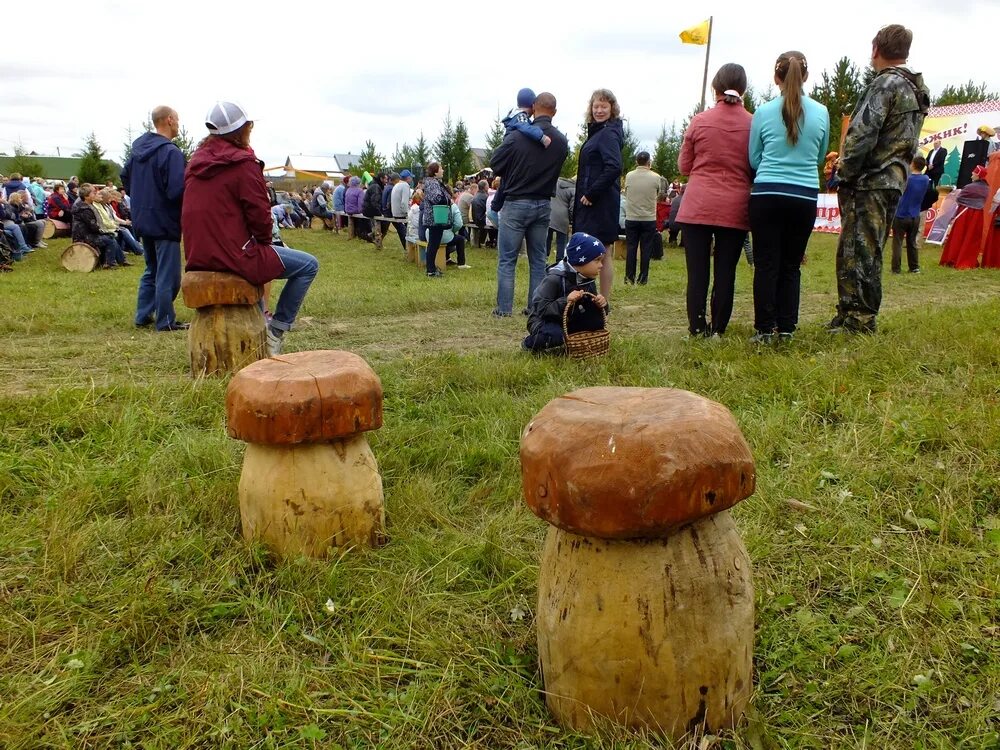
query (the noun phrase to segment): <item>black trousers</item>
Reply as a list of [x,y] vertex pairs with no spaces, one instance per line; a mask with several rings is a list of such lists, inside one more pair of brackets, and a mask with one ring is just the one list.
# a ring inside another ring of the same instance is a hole
[[626,270],[625,274],[626,282],[636,282],[637,250],[640,254],[638,284],[647,284],[649,265],[656,234],[656,221],[643,221],[625,220],[626,251]]
[[749,204],[750,225],[753,238],[754,268],[753,292],[756,330],[762,333],[793,333],[797,326],[800,302],[801,264],[816,218],[816,200],[778,195],[752,195]]
[[919,269],[919,262],[917,242],[919,232],[920,216],[910,218],[894,217],[892,228],[893,234],[891,266],[892,273],[901,273],[901,266],[902,245],[905,238],[907,255],[908,271],[913,271]]
[[[693,336],[708,333],[724,333],[731,317],[734,297],[736,268],[742,253],[742,245],[747,233],[743,230],[724,227],[686,223],[680,225],[683,235],[688,278],[687,291],[687,310],[689,322],[689,331]],[[706,304],[708,296],[710,271],[714,256],[714,276],[711,293],[711,325],[706,320]]]
[[[404,252],[406,251],[406,232],[407,228],[405,224],[401,222],[393,222]],[[398,218],[406,219],[406,217],[395,217]]]

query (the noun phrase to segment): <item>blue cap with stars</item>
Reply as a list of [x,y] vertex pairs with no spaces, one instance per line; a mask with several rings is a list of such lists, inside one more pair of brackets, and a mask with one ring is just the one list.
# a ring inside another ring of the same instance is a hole
[[606,248],[600,240],[586,233],[578,232],[572,235],[566,246],[566,256],[570,264],[575,267],[584,265],[606,254]]

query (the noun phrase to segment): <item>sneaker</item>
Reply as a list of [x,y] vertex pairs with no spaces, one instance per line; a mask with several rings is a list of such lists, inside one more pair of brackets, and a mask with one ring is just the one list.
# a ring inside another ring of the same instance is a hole
[[911,269],[910,268],[909,273],[914,274],[921,274],[921,270],[918,266],[917,268]]
[[38,248],[48,248],[48,244],[43,241],[40,241],[33,247]]
[[272,328],[269,325],[266,330],[266,337],[268,353],[270,357],[275,357],[281,354],[283,343],[283,338],[275,334]]
[[504,318],[508,318],[512,317],[512,312],[503,312],[497,309],[494,309],[491,314],[493,318],[498,318],[496,319]]
[[750,343],[760,345],[769,345],[773,343],[774,339],[774,333],[756,332],[749,340]]
[[901,274],[901,270],[897,269],[892,269],[891,272],[894,275],[899,275]]
[[444,275],[440,270],[436,270],[432,272],[427,272],[427,276],[432,278],[441,277]]
[[450,259],[450,258],[446,260],[446,265],[450,266],[454,266],[457,265],[457,261],[454,259]]
[[463,264],[458,266],[459,269],[465,270],[469,270],[472,268],[471,266],[466,264]]
[[777,342],[779,345],[786,344],[791,342],[793,338],[793,333],[789,332],[779,332],[777,335]]
[[175,322],[163,328],[158,328],[157,331],[160,332],[167,332],[188,330],[191,326],[187,323],[181,322]]

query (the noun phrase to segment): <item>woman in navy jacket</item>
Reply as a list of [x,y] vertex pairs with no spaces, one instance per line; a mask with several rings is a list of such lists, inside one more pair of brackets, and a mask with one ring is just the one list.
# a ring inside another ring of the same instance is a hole
[[[609,248],[619,237],[620,185],[622,166],[623,126],[616,96],[606,88],[593,91],[585,118],[589,136],[580,150],[573,215],[573,232],[584,232],[597,238]],[[613,263],[604,263],[600,276],[600,294],[610,300],[613,277]]]

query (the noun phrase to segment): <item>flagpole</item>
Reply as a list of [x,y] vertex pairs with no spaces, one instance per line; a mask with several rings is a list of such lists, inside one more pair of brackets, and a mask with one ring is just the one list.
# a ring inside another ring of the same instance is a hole
[[710,16],[709,20],[708,39],[706,49],[706,57],[703,78],[703,82],[702,86],[700,111],[704,112],[706,104],[706,98],[707,78],[709,63],[709,58],[711,43],[713,20],[713,16]]

